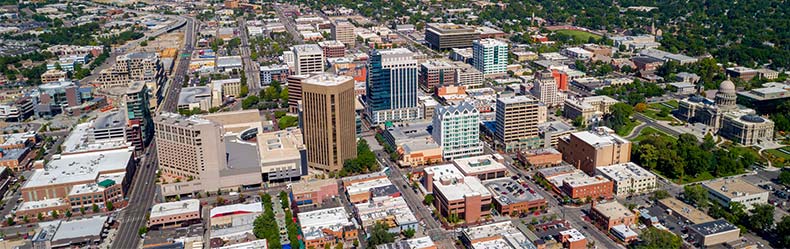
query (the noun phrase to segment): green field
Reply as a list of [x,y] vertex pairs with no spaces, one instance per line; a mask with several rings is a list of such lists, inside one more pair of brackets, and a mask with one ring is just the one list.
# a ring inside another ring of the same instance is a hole
[[[666,106],[668,105],[670,106],[671,106],[673,110],[678,108],[679,104],[677,100],[670,100],[670,101],[659,103],[652,103],[648,105],[651,108],[656,109],[660,109],[664,107],[670,108]],[[664,103],[667,104],[667,105],[662,104]]]
[[626,136],[630,134],[633,129],[641,123],[640,121],[632,121],[630,125],[621,127],[621,128],[615,131],[617,135],[624,136]]
[[636,138],[632,139],[632,142],[638,142],[643,140],[651,136],[663,136],[674,140],[675,138],[669,135],[654,128],[650,127],[645,127],[645,128],[641,130],[639,134]]
[[[764,154],[767,157],[772,161],[774,167],[781,167],[790,165],[790,154],[783,152],[778,149],[772,149],[770,150],[766,150]],[[786,151],[790,151],[790,146],[785,146],[787,147],[780,148]]]
[[658,116],[659,110],[648,109],[641,113],[648,117],[655,120],[664,121],[672,121],[676,120],[671,116],[671,114],[665,117],[662,117]]
[[597,40],[602,38],[601,36],[587,32],[578,30],[556,30],[558,31],[554,31],[559,34],[563,34],[571,36],[573,36],[575,40],[585,41],[585,42],[589,40],[590,36]]

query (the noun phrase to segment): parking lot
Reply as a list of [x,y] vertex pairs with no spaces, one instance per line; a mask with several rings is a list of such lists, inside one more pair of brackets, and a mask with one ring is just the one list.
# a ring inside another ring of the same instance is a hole
[[166,228],[158,230],[152,230],[147,233],[144,239],[144,246],[152,245],[165,244],[171,243],[177,238],[200,237],[202,238],[204,234],[203,224],[194,224],[187,227],[170,228]]

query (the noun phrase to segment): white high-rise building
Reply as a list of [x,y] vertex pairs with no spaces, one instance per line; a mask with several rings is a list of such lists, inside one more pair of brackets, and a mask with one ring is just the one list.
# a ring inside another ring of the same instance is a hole
[[564,100],[564,95],[558,92],[557,84],[550,71],[545,71],[538,74],[532,89],[530,90],[531,94],[537,98],[541,102],[550,107],[562,105]]
[[479,136],[480,135],[479,126],[481,121],[479,111],[472,105],[466,102],[463,102],[456,106],[443,106],[436,109],[433,118],[433,130],[432,135],[434,139],[441,147],[443,157],[448,160],[452,160],[456,158],[460,158],[479,155],[483,154],[483,148]]
[[297,75],[309,74],[314,73],[322,73],[324,70],[324,58],[323,51],[319,45],[315,44],[305,44],[301,45],[295,45],[292,50],[294,55],[295,73]]
[[502,41],[488,38],[488,39],[475,40],[473,43],[473,64],[475,68],[482,72],[484,76],[488,77],[504,75],[507,71],[508,57],[508,44]]

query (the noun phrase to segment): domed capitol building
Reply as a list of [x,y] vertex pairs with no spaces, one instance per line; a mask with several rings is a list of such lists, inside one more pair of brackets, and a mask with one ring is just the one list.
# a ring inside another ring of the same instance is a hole
[[735,86],[733,82],[729,80],[725,80],[720,85],[714,100],[706,98],[700,94],[681,100],[679,104],[679,109],[676,114],[679,119],[692,123],[699,123],[707,125],[710,129],[710,132],[744,145],[751,145],[773,140],[773,135],[774,123],[770,120],[758,116],[754,110],[741,107],[736,104],[737,95]]

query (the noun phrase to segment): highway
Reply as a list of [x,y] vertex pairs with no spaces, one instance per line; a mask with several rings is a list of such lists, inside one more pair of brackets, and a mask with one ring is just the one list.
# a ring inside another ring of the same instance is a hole
[[[131,189],[127,194],[129,200],[129,204],[121,213],[119,217],[120,226],[117,234],[113,242],[113,248],[137,248],[140,242],[139,229],[146,225],[146,215],[152,204],[155,194],[155,173],[158,166],[158,159],[154,141],[146,150],[146,155],[143,163],[140,163],[133,178]],[[190,17],[185,17],[187,21],[185,25],[184,46],[182,53],[190,56],[178,56],[177,68],[174,72],[173,76],[166,87],[165,100],[157,107],[159,112],[164,111],[172,112],[176,111],[178,95],[180,92],[181,84],[186,76],[192,51],[195,41],[195,20]]]
[[244,72],[246,76],[249,92],[249,93],[253,94],[257,94],[261,87],[260,81],[259,64],[250,58],[251,52],[250,53],[249,37],[246,26],[246,22],[243,17],[238,17],[237,22],[239,23],[241,44],[240,47],[240,53],[242,60]]
[[135,173],[130,191],[127,193],[129,205],[123,209],[118,219],[120,223],[119,229],[113,243],[113,248],[137,248],[141,239],[138,233],[140,227],[146,226],[146,215],[152,204],[155,192],[155,174],[158,163],[158,158],[155,150],[155,142],[146,150],[149,154],[138,166]]
[[166,83],[166,90],[164,99],[157,108],[158,112],[177,112],[177,103],[183,81],[187,75],[193,49],[194,49],[195,39],[195,20],[191,17],[187,17],[187,22],[185,26],[185,30],[184,41],[185,43],[183,48],[178,56],[176,68],[171,78],[171,80]]

